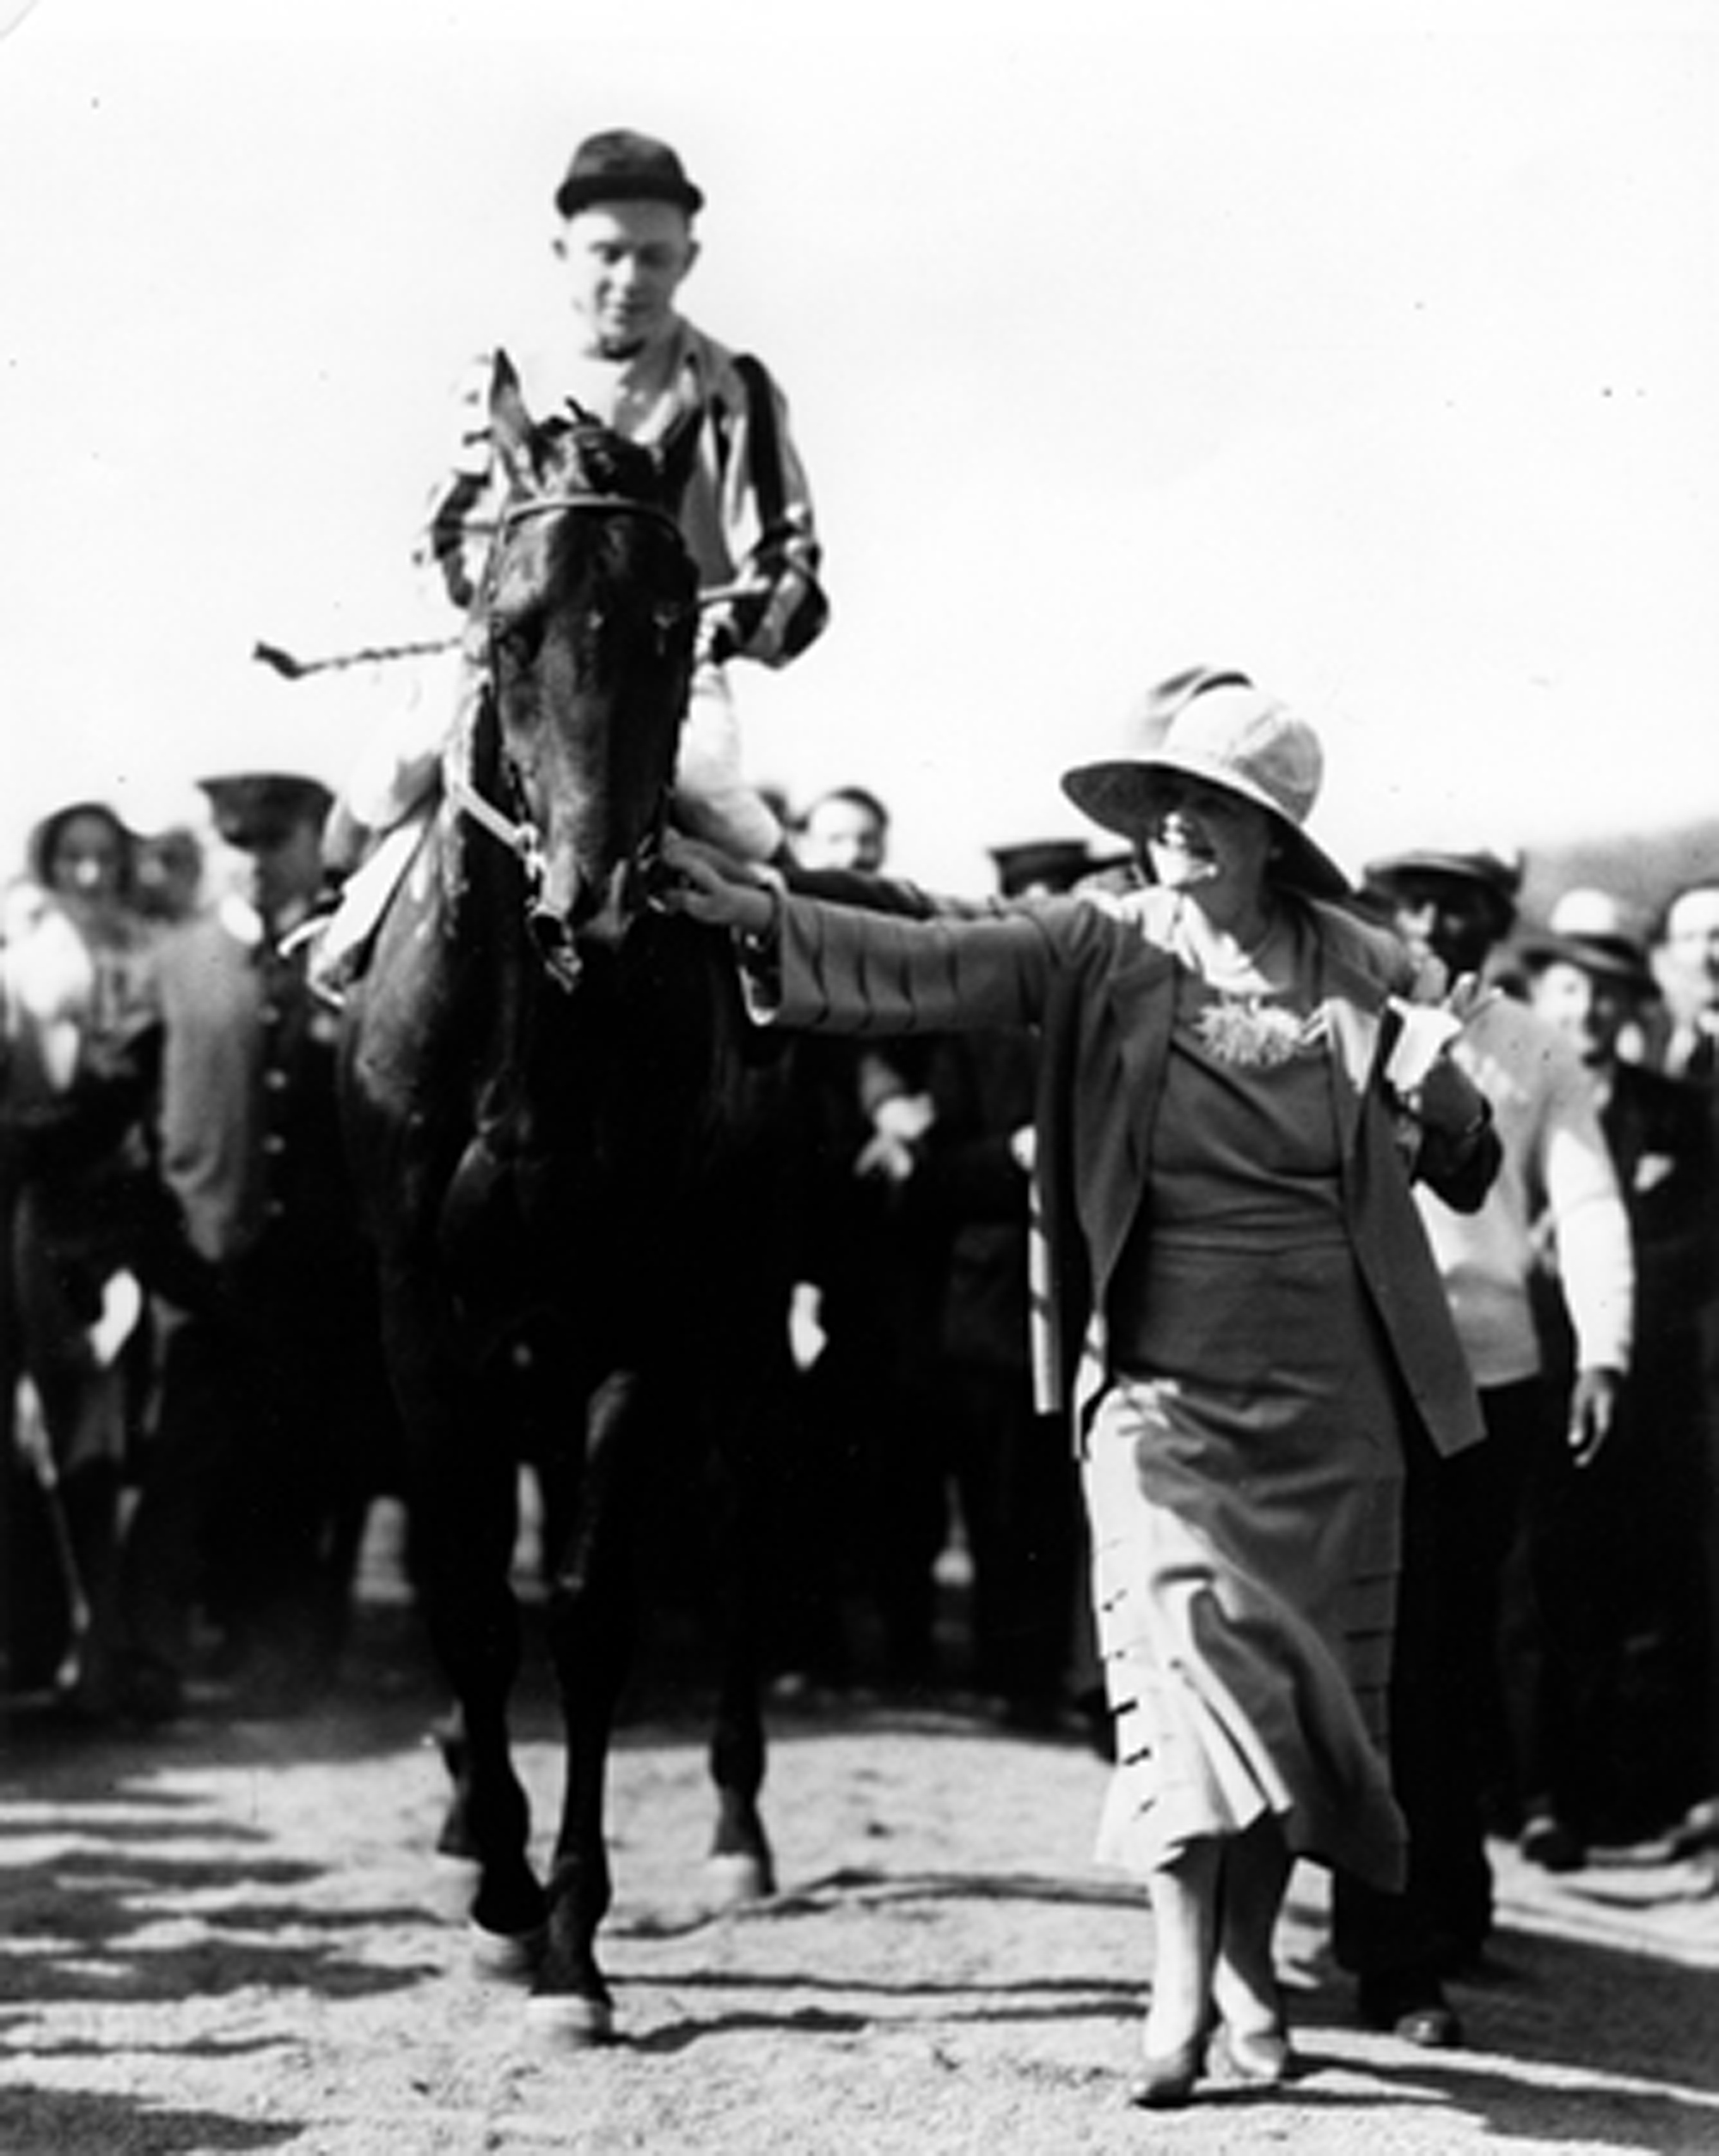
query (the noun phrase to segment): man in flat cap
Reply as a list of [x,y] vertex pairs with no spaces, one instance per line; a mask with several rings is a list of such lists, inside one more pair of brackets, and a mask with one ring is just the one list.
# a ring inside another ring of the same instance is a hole
[[378,1354],[370,1260],[362,1241],[337,1118],[334,1016],[310,991],[291,931],[307,918],[321,878],[321,830],[331,793],[318,779],[293,771],[228,773],[200,781],[226,863],[224,895],[165,937],[159,956],[158,1076],[153,1115],[162,1213],[147,1268],[163,1343],[158,1408],[125,1559],[120,1712],[164,1719],[184,1708],[199,1611],[220,1628],[241,1710],[308,1703],[331,1675],[364,1509],[393,1429]]
[[[564,330],[544,345],[509,350],[529,409],[538,418],[565,412],[568,400],[654,454],[700,577],[702,595],[698,660],[677,769],[677,808],[686,828],[751,859],[768,859],[780,849],[784,835],[771,808],[743,779],[727,662],[739,657],[778,669],[797,657],[820,634],[828,615],[810,492],[779,386],[758,357],[730,350],[679,312],[678,294],[700,253],[694,223],[705,198],[667,144],[618,128],[581,142],[554,198],[560,222],[554,248],[563,270],[570,314]],[[435,493],[419,556],[463,612],[477,590],[505,487],[490,440],[489,398],[497,352],[487,350],[461,387],[452,467]],[[366,753],[330,831],[331,864],[345,870],[358,858],[368,832],[396,824],[432,786],[447,716],[433,694]],[[462,705],[471,689],[468,674],[454,693]]]

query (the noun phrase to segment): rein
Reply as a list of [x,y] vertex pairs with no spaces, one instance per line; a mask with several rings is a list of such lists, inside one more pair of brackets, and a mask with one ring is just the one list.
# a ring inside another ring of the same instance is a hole
[[461,812],[517,857],[534,896],[541,886],[544,858],[541,834],[529,819],[511,820],[481,795],[450,759],[444,771],[444,784],[450,797]]

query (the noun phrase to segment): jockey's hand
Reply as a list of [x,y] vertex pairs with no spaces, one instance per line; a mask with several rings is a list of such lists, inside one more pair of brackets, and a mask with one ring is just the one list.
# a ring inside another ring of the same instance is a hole
[[696,664],[720,666],[736,654],[739,644],[726,611],[707,609],[700,614],[695,639],[694,657]]
[[728,927],[750,935],[765,935],[774,924],[781,883],[760,864],[744,861],[707,843],[670,830],[664,834],[661,851],[668,877],[652,895],[650,903],[658,912],[683,913],[708,925]]

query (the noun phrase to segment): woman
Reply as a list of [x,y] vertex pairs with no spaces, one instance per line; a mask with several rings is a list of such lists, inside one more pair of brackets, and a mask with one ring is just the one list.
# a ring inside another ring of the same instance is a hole
[[1479,1438],[1478,1412],[1409,1189],[1418,1173],[1455,1205],[1477,1206],[1497,1163],[1486,1102],[1443,1053],[1411,1072],[1429,1027],[1402,999],[1435,992],[1394,938],[1343,909],[1343,876],[1303,829],[1322,776],[1319,742],[1307,724],[1236,675],[1184,677],[1146,703],[1123,756],[1068,772],[1063,790],[1086,815],[1136,845],[1153,885],[1119,900],[1049,899],[982,917],[899,919],[764,891],[682,844],[670,852],[684,882],[666,903],[742,931],[755,1005],[784,1024],[876,1034],[1031,1023],[1041,1035],[1034,1172],[1045,1243],[1036,1257],[1042,1405],[1074,1402],[1094,1548],[1094,1596],[1118,1744],[1099,1852],[1145,1875],[1155,1921],[1155,1966],[1134,2100],[1151,2106],[1184,2102],[1207,2067],[1265,2084],[1282,2080],[1292,2059],[1270,1951],[1292,1860],[1304,1854],[1392,1888],[1402,1881],[1404,1830],[1383,1762],[1404,1426],[1411,1415],[1445,1452]]
[[[25,1392],[26,1427],[40,1432],[59,1493],[71,1556],[93,1628],[83,1640],[74,1701],[84,1707],[101,1705],[106,1611],[117,1561],[121,1487],[144,1298],[128,1264],[135,1239],[144,1166],[140,1133],[103,1130],[85,1139],[70,1124],[50,1155],[40,1145],[25,1159],[8,1224]],[[155,936],[133,906],[137,840],[114,811],[102,803],[77,801],[46,817],[29,841],[29,877],[9,891],[0,970],[7,1116],[22,1127],[50,1130],[75,1091],[151,1008]]]

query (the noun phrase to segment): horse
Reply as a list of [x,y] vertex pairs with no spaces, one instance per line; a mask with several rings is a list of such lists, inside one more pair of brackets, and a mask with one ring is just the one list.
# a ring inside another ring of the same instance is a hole
[[[652,905],[652,883],[694,662],[697,578],[649,454],[581,413],[535,421],[504,357],[492,386],[491,431],[507,492],[467,638],[481,683],[419,852],[389,904],[343,1023],[344,1116],[377,1255],[384,1349],[407,1436],[413,1571],[434,1651],[456,1701],[460,1813],[476,1874],[470,1930],[481,1962],[530,1976],[529,2014],[574,2043],[609,2037],[615,2006],[596,1949],[613,1890],[603,1823],[605,1768],[631,1647],[629,1555],[664,1489],[665,1463],[701,1410],[730,1514],[743,1512],[745,1467],[784,1348],[787,1273],[780,1120],[788,1072],[746,1018],[732,952],[722,935]],[[517,1453],[510,1420],[519,1408],[554,1427],[558,1533],[544,1619],[566,1741],[560,1817],[547,1878],[532,1868],[528,1799],[509,1757],[508,1701],[522,1648],[510,1573]],[[712,1856],[726,1900],[773,1890],[773,1856],[758,1805],[765,1747],[745,1585],[758,1575],[731,1553],[710,1767],[718,1798]]]

